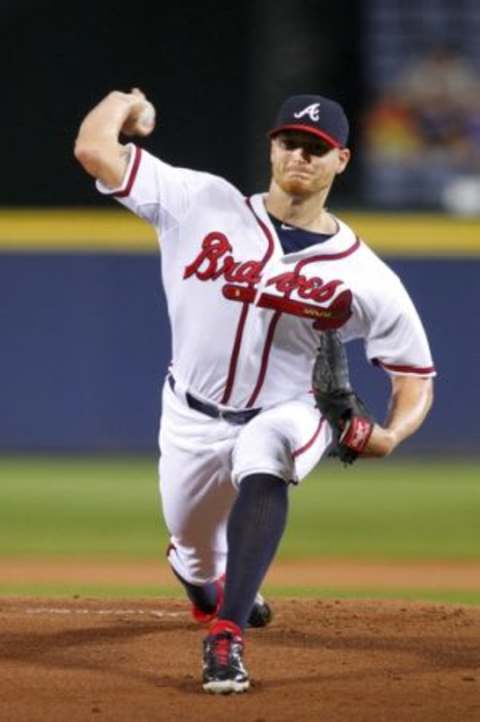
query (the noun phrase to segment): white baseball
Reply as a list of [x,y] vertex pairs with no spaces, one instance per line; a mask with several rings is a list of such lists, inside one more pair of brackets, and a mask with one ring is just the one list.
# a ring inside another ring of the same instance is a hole
[[145,101],[144,107],[138,116],[137,120],[137,124],[143,128],[141,129],[149,130],[153,128],[155,124],[156,113],[153,105],[149,101]]

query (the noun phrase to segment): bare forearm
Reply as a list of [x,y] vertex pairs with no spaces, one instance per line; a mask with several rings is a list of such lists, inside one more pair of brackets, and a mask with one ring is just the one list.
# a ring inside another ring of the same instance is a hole
[[103,145],[106,143],[117,144],[120,132],[130,113],[134,100],[130,94],[113,91],[88,113],[81,124],[77,138],[77,145],[85,143],[88,143],[93,145],[97,143]]
[[433,385],[431,379],[402,376],[392,378],[392,392],[388,416],[384,426],[375,425],[375,426],[363,456],[387,456],[402,442],[417,431],[427,416],[433,400]]
[[419,428],[425,419],[431,407],[433,399],[433,385],[431,379],[414,378],[408,383],[394,385],[392,392],[390,407],[385,427],[394,434],[397,445],[410,436]]
[[75,144],[75,157],[89,174],[111,186],[115,186],[123,176],[128,162],[128,157],[125,153],[124,146],[120,144],[118,139],[122,128],[129,116],[133,102],[130,95],[113,91],[87,114],[80,127]]
[[87,172],[110,187],[117,187],[122,181],[128,165],[128,150],[119,140],[119,134],[145,136],[153,131],[155,120],[155,110],[139,89],[133,89],[129,94],[113,90],[89,112],[81,124],[75,143],[75,156]]

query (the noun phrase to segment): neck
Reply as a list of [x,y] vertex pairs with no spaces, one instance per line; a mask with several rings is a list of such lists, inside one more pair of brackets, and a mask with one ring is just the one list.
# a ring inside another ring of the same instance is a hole
[[292,196],[284,191],[272,180],[265,202],[265,206],[268,212],[283,222],[307,230],[318,233],[336,233],[337,225],[335,221],[325,208],[325,202],[330,188],[309,196]]

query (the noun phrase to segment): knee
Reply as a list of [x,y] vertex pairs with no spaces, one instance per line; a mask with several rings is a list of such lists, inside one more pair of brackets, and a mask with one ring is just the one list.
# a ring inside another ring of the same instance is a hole
[[245,478],[257,475],[276,477],[288,483],[294,476],[293,461],[290,446],[287,439],[280,434],[270,432],[256,435],[248,434],[240,435],[234,448],[232,459],[232,477],[234,485],[238,488]]
[[269,473],[253,473],[241,477],[238,483],[240,490],[244,493],[261,494],[268,493],[271,491],[281,493],[288,488],[288,484],[282,477]]

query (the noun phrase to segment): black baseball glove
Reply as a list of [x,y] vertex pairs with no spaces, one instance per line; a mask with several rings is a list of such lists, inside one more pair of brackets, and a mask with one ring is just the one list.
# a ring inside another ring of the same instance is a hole
[[324,331],[320,337],[320,342],[312,371],[312,385],[317,407],[332,427],[334,439],[329,455],[339,457],[344,464],[352,464],[362,452],[369,440],[375,421],[363,402],[352,389],[349,378],[348,361],[344,347],[336,331]]

